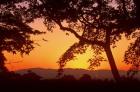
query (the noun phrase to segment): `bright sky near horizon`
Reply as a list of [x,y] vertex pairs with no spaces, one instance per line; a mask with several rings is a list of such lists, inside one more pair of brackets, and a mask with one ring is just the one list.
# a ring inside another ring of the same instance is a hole
[[[44,35],[38,36],[33,37],[33,38],[36,42],[40,44],[40,46],[36,46],[36,48],[28,55],[23,56],[25,57],[21,57],[19,54],[15,55],[10,54],[6,52],[5,53],[5,54],[7,58],[6,66],[11,70],[16,70],[30,68],[55,68],[55,69],[59,67],[57,63],[56,63],[60,56],[74,43],[78,41],[75,36],[70,33],[69,36],[64,32],[58,28],[56,27],[54,31],[55,32],[48,32]],[[128,69],[128,66],[121,62],[123,59],[124,52],[127,48],[130,42],[131,41],[127,41],[123,36],[122,40],[117,43],[117,47],[114,49],[112,49],[115,60],[116,60],[117,66],[119,69],[124,70]],[[87,61],[92,55],[90,49],[88,49],[86,53],[82,55],[78,55],[76,60],[71,61],[67,63],[66,68],[82,68],[87,69],[89,64],[88,65]],[[43,31],[47,30],[43,23],[41,19],[37,19],[35,22],[30,24],[33,28]],[[98,68],[94,68],[97,69],[110,69],[108,62],[102,62],[101,66]],[[47,42],[42,40],[43,38],[47,40]]]

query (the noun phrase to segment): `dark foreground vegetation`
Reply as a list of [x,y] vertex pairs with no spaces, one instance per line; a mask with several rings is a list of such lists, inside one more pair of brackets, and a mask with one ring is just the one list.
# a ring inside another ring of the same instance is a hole
[[26,74],[22,75],[11,73],[12,74],[3,75],[1,73],[0,84],[0,92],[139,92],[140,88],[140,81],[136,79],[126,78],[127,77],[122,77],[122,81],[121,81],[117,83],[115,81],[106,79],[104,80],[95,79],[91,79],[89,76],[85,75],[84,75],[79,79],[77,80],[73,77],[69,75],[66,76],[66,75],[58,79],[41,80],[40,77],[33,73],[33,72],[30,71]]

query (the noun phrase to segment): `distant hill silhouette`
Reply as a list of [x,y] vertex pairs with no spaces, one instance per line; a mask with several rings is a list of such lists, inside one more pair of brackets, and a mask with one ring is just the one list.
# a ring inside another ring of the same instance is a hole
[[[72,75],[77,79],[79,79],[83,74],[87,74],[91,76],[92,79],[113,79],[113,78],[112,74],[110,70],[98,70],[92,71],[84,69],[78,69],[66,68],[65,70],[64,68],[64,73],[62,74],[67,75]],[[42,77],[42,79],[55,79],[57,75],[58,72],[57,71],[59,70],[55,69],[50,69],[36,68],[29,68],[31,69],[26,69],[15,71],[15,72],[20,74],[22,75],[26,73],[30,70],[38,75]],[[121,76],[126,76],[126,71],[121,70],[119,71]],[[135,77],[139,79],[140,79],[140,71]]]

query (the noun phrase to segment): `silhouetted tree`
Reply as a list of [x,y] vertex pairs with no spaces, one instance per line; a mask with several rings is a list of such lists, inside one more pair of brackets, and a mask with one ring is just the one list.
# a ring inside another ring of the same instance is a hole
[[[82,54],[86,52],[87,47],[91,46],[91,47],[93,51],[93,56],[89,61],[90,65],[89,68],[92,68],[100,65],[101,61],[105,61],[104,57],[102,55],[103,52],[105,52],[107,56],[111,69],[113,75],[115,79],[115,80],[119,81],[120,77],[114,58],[112,54],[111,47],[116,47],[115,43],[120,40],[121,40],[122,34],[125,34],[125,37],[131,39],[134,38],[138,39],[133,43],[132,43],[126,52],[124,61],[128,64],[132,64],[136,66],[139,66],[139,48],[139,44],[140,32],[135,30],[139,28],[138,21],[139,17],[139,1],[137,0],[24,0],[27,1],[28,8],[24,9],[23,11],[23,15],[26,19],[27,23],[33,21],[33,19],[38,18],[44,18],[44,24],[47,26],[48,30],[52,30],[56,23],[60,28],[62,30],[67,31],[73,34],[79,39],[79,43],[74,43],[62,56],[59,61],[58,60],[60,67],[60,71],[65,66],[67,62],[75,58],[75,54]],[[133,35],[132,38],[131,35]]]
[[[126,15],[124,10],[123,7],[123,3],[122,1],[122,6],[120,1],[116,6],[118,7],[116,7],[109,4],[113,3],[113,2],[106,0],[92,0],[88,2],[83,0],[84,5],[80,5],[83,7],[81,9],[77,11],[77,12],[81,10],[81,12],[77,14],[78,17],[76,22],[74,24],[72,20],[70,23],[69,22],[69,21],[67,22],[71,25],[81,24],[82,26],[80,30],[83,30],[83,34],[81,35],[79,35],[76,31],[79,27],[78,25],[78,28],[74,28],[73,26],[69,26],[67,27],[63,26],[62,22],[61,21],[57,22],[61,29],[63,30],[67,30],[74,33],[80,40],[79,43],[74,44],[71,48],[66,51],[62,57],[61,57],[59,62],[61,67],[63,67],[66,63],[68,61],[74,58],[74,53],[84,53],[86,49],[89,45],[90,44],[92,49],[94,53],[93,58],[89,59],[90,67],[91,68],[94,66],[99,66],[101,61],[102,61],[106,60],[101,56],[102,52],[106,52],[106,53],[109,63],[110,64],[112,73],[115,79],[115,80],[119,81],[120,80],[120,76],[117,68],[115,62],[114,58],[111,51],[111,46],[115,47],[115,43],[120,40],[122,35],[121,34],[125,33],[127,37],[130,34],[127,34],[131,32],[124,30],[126,26],[122,25],[121,25],[125,19],[130,17],[132,16],[133,8],[128,12],[126,12],[130,14]],[[77,8],[75,9],[79,8],[80,4],[78,7],[78,1],[77,4]]]
[[[31,40],[30,36],[33,35],[37,35],[43,33],[37,30],[32,29],[31,27],[26,24],[21,14],[17,10],[15,2],[12,2],[12,0],[5,0],[0,0],[0,72],[8,72],[7,68],[5,67],[5,63],[6,59],[3,53],[3,51],[6,51],[10,53],[16,54],[18,51],[21,55],[25,54],[29,54],[33,49],[35,44],[33,40]],[[17,0],[13,0],[14,1],[19,1]]]

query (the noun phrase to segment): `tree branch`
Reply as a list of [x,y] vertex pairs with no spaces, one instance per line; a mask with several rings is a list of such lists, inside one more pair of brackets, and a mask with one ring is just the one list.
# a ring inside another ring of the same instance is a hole
[[80,41],[85,42],[89,44],[95,44],[100,46],[104,46],[104,42],[100,41],[95,41],[89,40],[81,36],[74,30],[70,28],[66,27],[65,27],[60,23],[62,22],[56,21],[55,21],[59,26],[61,30],[65,30],[70,32],[74,34],[76,38],[78,38]]

